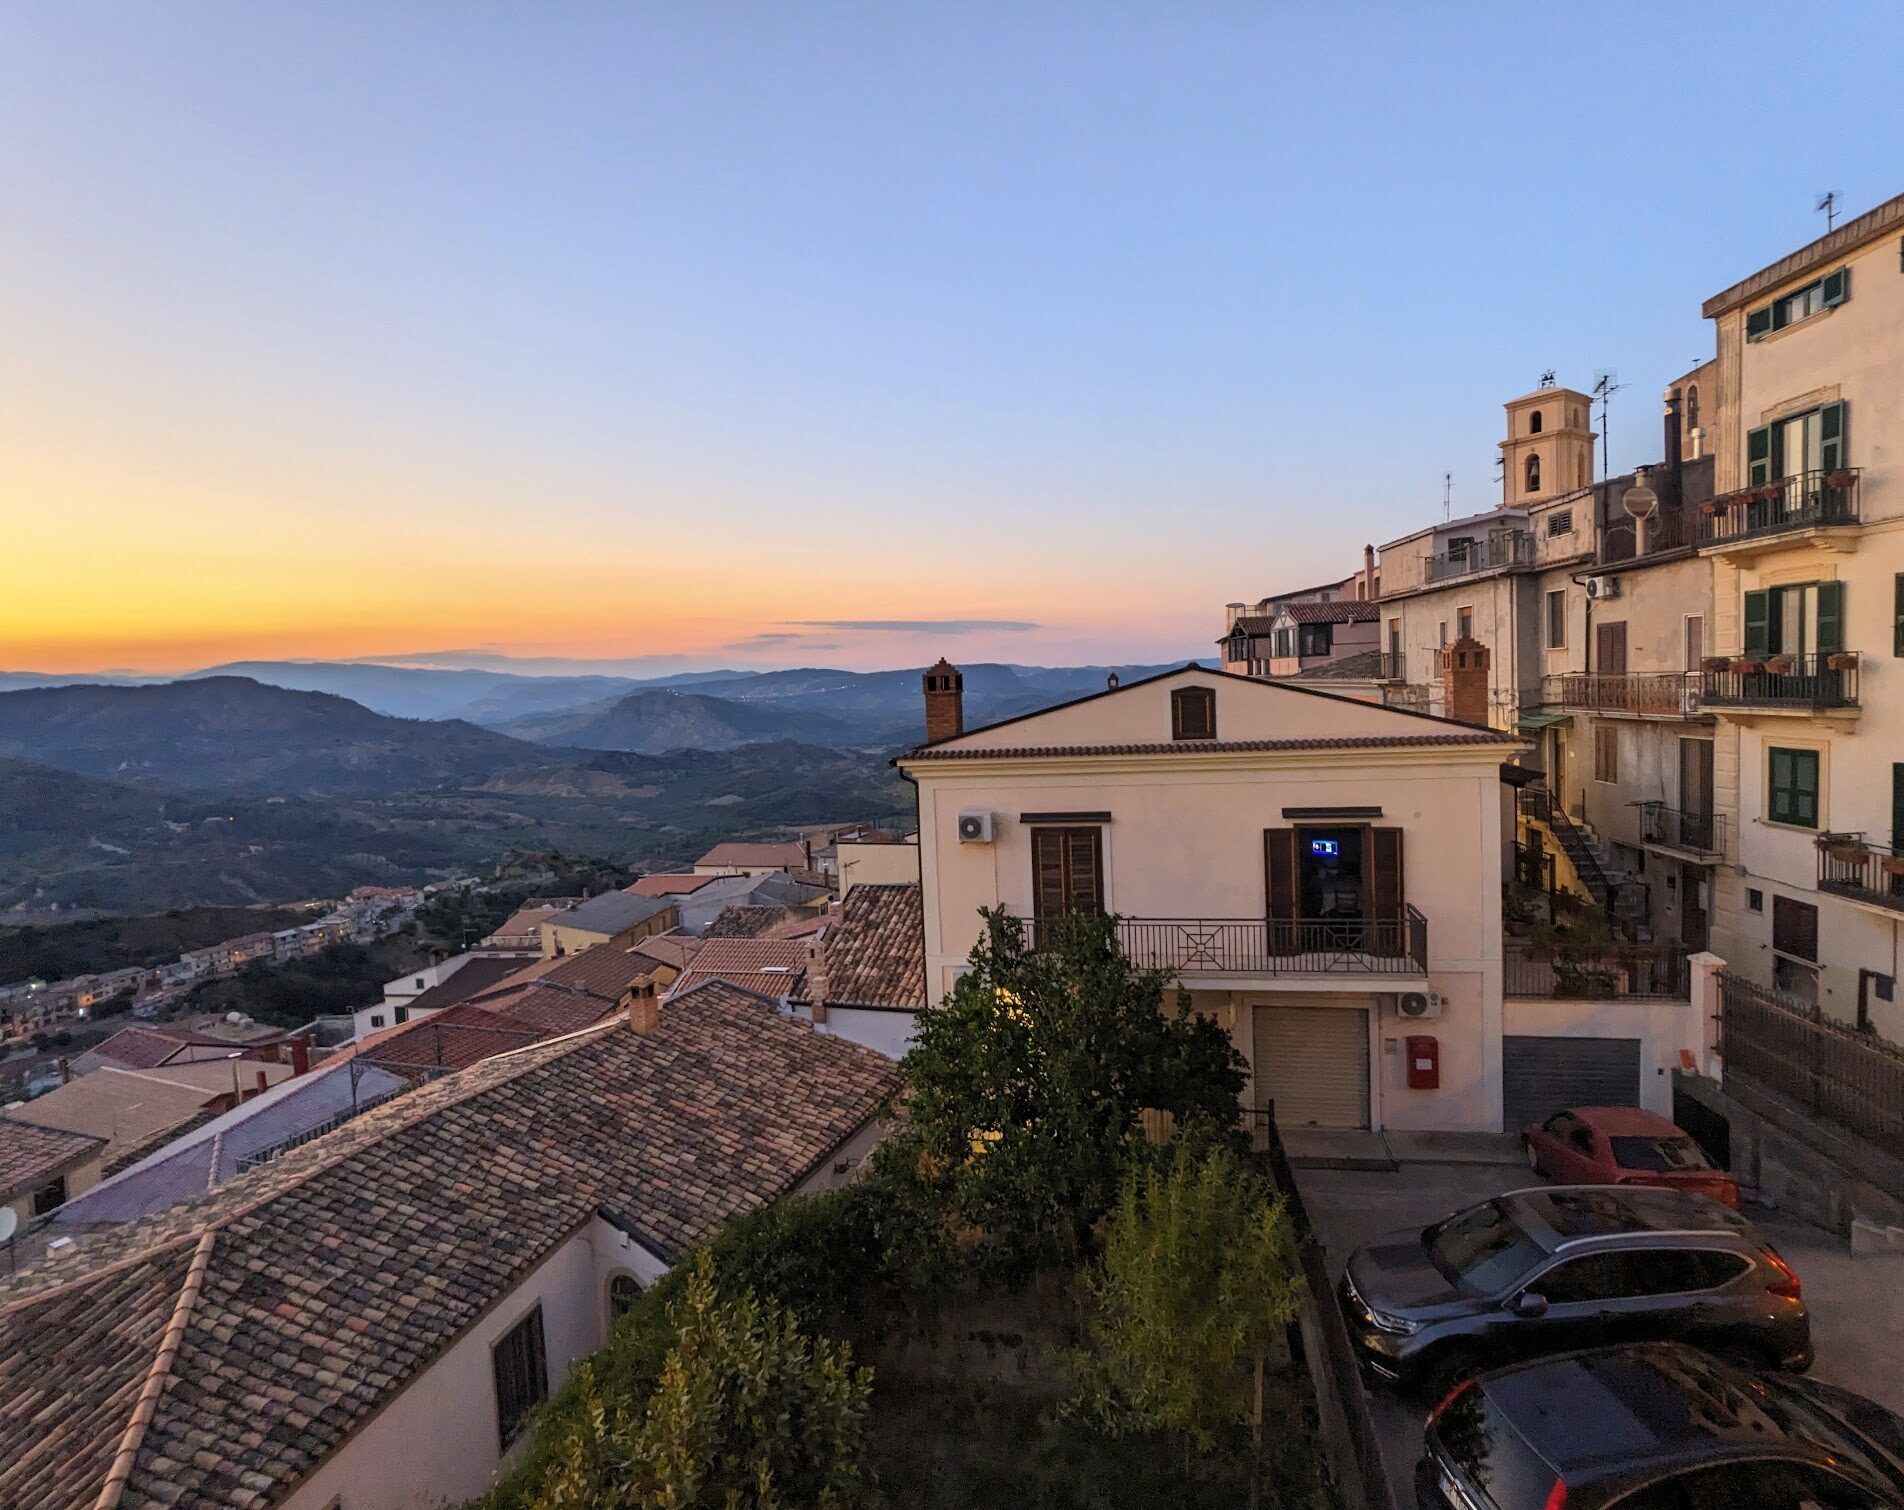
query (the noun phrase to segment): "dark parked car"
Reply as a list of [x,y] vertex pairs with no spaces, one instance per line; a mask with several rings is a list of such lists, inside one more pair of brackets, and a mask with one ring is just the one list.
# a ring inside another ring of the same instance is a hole
[[1812,1361],[1809,1319],[1798,1277],[1738,1214],[1702,1196],[1649,1187],[1571,1186],[1518,1190],[1468,1208],[1424,1229],[1398,1232],[1354,1251],[1338,1292],[1359,1355],[1377,1377],[1438,1392],[1470,1373],[1526,1358],[1621,1342],[1682,1340],[1757,1366],[1804,1370]]
[[1693,1139],[1667,1118],[1635,1107],[1580,1107],[1561,1111],[1539,1124],[1522,1127],[1522,1145],[1531,1167],[1539,1174],[1569,1184],[1630,1184],[1653,1185],[1697,1192],[1736,1209],[1740,1203],[1737,1184],[1725,1171],[1715,1168]]
[[1416,1474],[1417,1500],[1423,1510],[1783,1510],[1904,1506],[1904,1421],[1857,1395],[1807,1379],[1745,1372],[1692,1348],[1659,1344],[1578,1353],[1510,1368],[1462,1384],[1430,1417]]

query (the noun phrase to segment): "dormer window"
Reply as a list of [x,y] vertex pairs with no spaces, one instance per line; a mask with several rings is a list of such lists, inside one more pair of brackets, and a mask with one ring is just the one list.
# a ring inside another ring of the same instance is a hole
[[1216,737],[1215,718],[1215,693],[1213,688],[1192,686],[1174,690],[1171,695],[1172,740],[1212,740]]
[[1529,415],[1529,434],[1538,434],[1542,432],[1544,422],[1542,413],[1536,409]]

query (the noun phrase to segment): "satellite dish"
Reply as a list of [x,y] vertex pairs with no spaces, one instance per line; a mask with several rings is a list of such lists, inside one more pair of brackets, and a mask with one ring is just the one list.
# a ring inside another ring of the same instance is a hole
[[11,1240],[17,1230],[19,1222],[18,1212],[11,1207],[0,1208],[0,1243]]
[[1622,502],[1626,513],[1637,521],[1651,518],[1658,508],[1658,495],[1642,480],[1624,492]]

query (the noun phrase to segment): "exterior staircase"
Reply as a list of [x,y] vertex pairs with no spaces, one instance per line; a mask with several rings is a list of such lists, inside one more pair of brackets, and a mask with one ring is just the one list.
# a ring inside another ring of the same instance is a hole
[[1582,820],[1573,819],[1542,784],[1520,789],[1519,800],[1522,815],[1541,824],[1551,833],[1592,900],[1630,938],[1642,941],[1648,929],[1644,881],[1616,864],[1609,845]]

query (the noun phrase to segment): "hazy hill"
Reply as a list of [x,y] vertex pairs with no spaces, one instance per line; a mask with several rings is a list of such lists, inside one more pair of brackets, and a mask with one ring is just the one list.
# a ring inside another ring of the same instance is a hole
[[861,742],[860,732],[850,719],[805,706],[786,706],[658,687],[558,714],[533,715],[500,725],[498,730],[525,738],[586,749],[656,753],[684,749],[724,750],[745,744],[786,739],[821,745],[846,746]]
[[463,719],[492,724],[506,718],[578,705],[615,696],[638,685],[628,679],[609,676],[538,676],[477,669],[444,669],[346,662],[250,661],[230,663],[189,674],[192,680],[234,676],[289,690],[321,692],[346,697],[380,714],[413,719]]
[[282,690],[242,678],[222,677],[143,686],[84,686],[0,692],[0,753],[92,777],[185,790],[221,789],[279,794],[373,792],[426,788],[487,776],[500,767],[547,755],[523,743],[463,722],[391,719],[336,695]]

